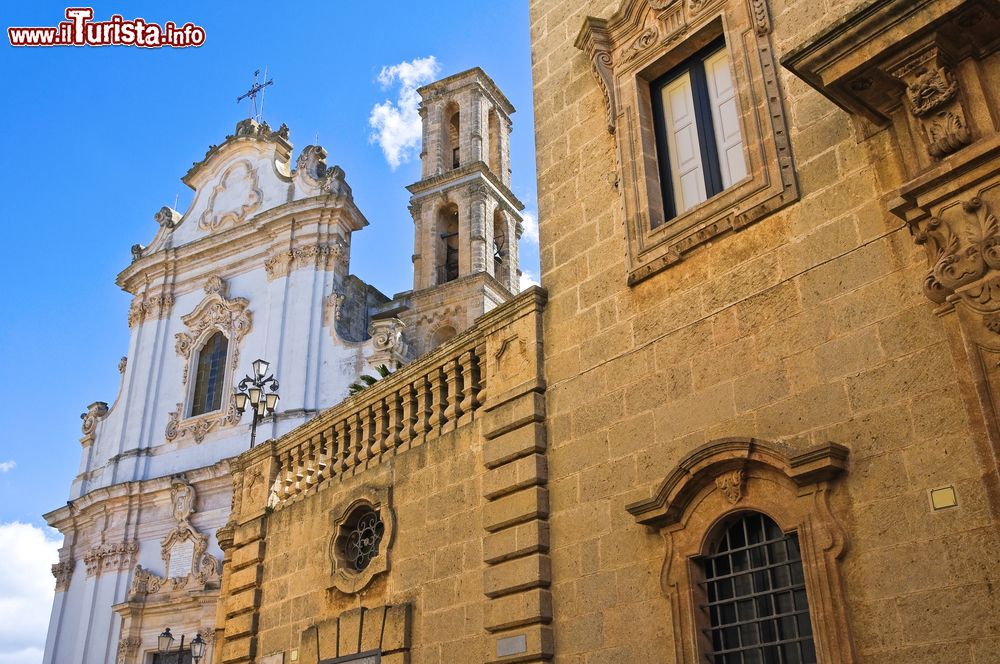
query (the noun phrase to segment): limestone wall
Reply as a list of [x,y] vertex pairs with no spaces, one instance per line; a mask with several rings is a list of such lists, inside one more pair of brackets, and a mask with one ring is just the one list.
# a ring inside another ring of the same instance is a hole
[[[996,528],[987,496],[990,472],[983,462],[982,438],[963,401],[964,360],[948,342],[956,317],[938,317],[921,290],[928,262],[903,221],[889,213],[886,200],[901,180],[885,132],[859,123],[789,72],[780,68],[780,102],[788,119],[799,200],[739,230],[703,244],[672,265],[630,286],[616,134],[609,133],[606,98],[586,52],[573,46],[587,15],[607,19],[620,7],[617,1],[531,0],[531,24],[538,177],[542,285],[550,294],[544,320],[555,661],[567,663],[687,661],[676,642],[679,605],[670,603],[668,538],[660,528],[639,525],[625,505],[648,499],[685,456],[710,441],[737,436],[776,442],[795,452],[829,441],[850,448],[849,469],[830,489],[832,512],[843,528],[842,587],[830,590],[847,602],[849,646],[823,661],[904,662],[988,662],[995,658],[993,635],[1000,623],[993,589],[1000,575]],[[777,59],[858,3],[776,0],[766,3]],[[933,512],[927,492],[947,484],[957,491],[959,507]],[[645,2],[624,2],[623,10],[646,7]],[[692,1],[690,7],[736,5]]]

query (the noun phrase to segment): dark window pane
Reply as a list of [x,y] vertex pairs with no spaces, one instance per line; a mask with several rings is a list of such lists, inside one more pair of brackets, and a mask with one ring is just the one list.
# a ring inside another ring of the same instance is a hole
[[223,384],[228,346],[228,340],[222,332],[215,332],[200,349],[197,360],[195,374],[195,385],[191,413],[194,416],[218,410],[222,407],[222,396],[226,389]]

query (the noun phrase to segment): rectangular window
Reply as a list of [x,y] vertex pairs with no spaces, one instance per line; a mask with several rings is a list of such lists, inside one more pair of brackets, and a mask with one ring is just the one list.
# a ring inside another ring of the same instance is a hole
[[716,195],[747,176],[737,99],[731,72],[730,59],[723,40],[717,40],[681,65],[651,83],[660,183],[665,221],[677,216]]

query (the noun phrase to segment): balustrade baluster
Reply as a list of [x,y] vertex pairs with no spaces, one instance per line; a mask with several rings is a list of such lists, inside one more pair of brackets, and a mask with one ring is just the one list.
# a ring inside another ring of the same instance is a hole
[[294,472],[292,450],[288,450],[284,455],[283,473],[284,475],[282,491],[285,498],[290,498],[292,494],[292,488],[294,481]]
[[447,386],[443,379],[442,371],[441,367],[437,367],[430,373],[430,414],[428,420],[428,434],[438,434],[444,418],[444,407],[446,398],[445,391]]
[[426,376],[422,375],[414,382],[416,411],[415,412],[415,418],[414,435],[412,445],[418,445],[423,443],[426,439],[428,428],[428,419],[430,412],[429,401],[431,397],[430,386]]
[[318,450],[316,464],[316,482],[320,483],[327,478],[327,472],[326,470],[329,466],[330,444],[330,434],[329,430],[323,430],[318,435]]
[[305,460],[305,490],[311,488],[316,482],[317,463],[319,440],[317,436],[312,436],[308,442]]
[[340,476],[344,475],[349,467],[351,433],[346,418],[336,422],[335,427],[337,442],[336,448],[337,452],[336,467]]
[[460,404],[460,368],[458,358],[448,360],[442,369],[445,375],[447,393],[447,397],[444,412],[444,419],[445,425],[442,429],[451,431],[457,427],[457,418],[461,415]]
[[414,436],[414,424],[416,420],[416,410],[415,395],[412,383],[404,386],[398,392],[401,409],[401,415],[399,435],[399,441],[400,451],[408,449]]
[[473,406],[473,410],[480,408],[485,404],[488,397],[488,369],[486,363],[486,346],[483,342],[475,347],[474,352],[476,358],[475,367],[475,380],[477,387],[474,398]]
[[461,354],[459,361],[461,365],[461,401],[460,405],[461,413],[459,420],[459,425],[464,425],[472,420],[474,404],[474,393],[477,388],[476,375],[476,359],[473,350],[469,349]]
[[350,421],[352,432],[352,445],[350,459],[351,461],[350,466],[352,470],[356,470],[363,461],[362,453],[365,437],[365,421],[361,411],[357,411],[350,417]]

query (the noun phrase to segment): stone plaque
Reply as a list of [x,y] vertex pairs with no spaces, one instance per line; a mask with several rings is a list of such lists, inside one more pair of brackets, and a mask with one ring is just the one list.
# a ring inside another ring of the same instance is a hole
[[167,578],[186,577],[191,573],[194,553],[194,541],[187,539],[182,541],[174,543],[169,550],[169,560],[167,572]]
[[523,653],[527,651],[526,635],[523,634],[499,639],[496,644],[498,657],[508,656]]

